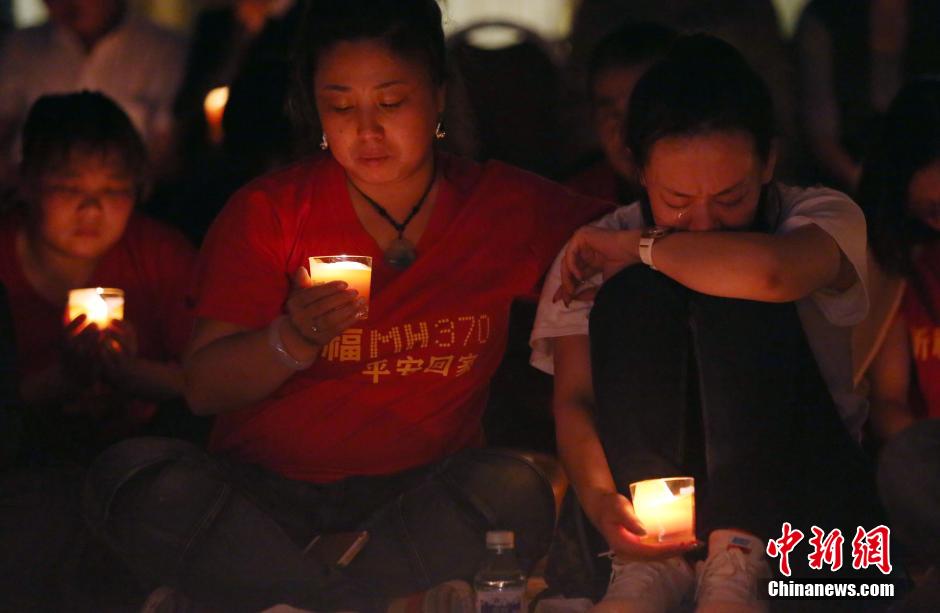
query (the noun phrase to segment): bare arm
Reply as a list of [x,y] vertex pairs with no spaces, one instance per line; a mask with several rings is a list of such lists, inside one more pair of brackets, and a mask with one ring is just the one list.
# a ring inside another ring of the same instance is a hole
[[618,492],[593,420],[594,396],[592,387],[589,337],[581,335],[555,338],[554,358],[555,384],[553,408],[555,418],[559,456],[569,479],[587,516],[605,538],[612,549],[623,559],[659,559],[680,554],[697,546],[695,542],[664,545],[642,544],[638,535],[643,535],[644,531],[629,500]]
[[[216,414],[248,406],[267,397],[284,383],[296,371],[283,362],[269,342],[269,329],[252,330],[231,323],[203,319],[197,320],[192,340],[184,358],[184,394],[193,412],[199,414]],[[357,313],[362,305],[355,292],[339,281],[313,287],[304,268],[300,268],[295,278],[293,291],[286,304],[287,316],[279,322],[277,331],[286,350],[295,361],[304,362],[316,360],[323,345],[357,321]]]
[[870,401],[871,405],[871,424],[878,438],[886,441],[914,422],[915,418],[909,407],[908,398],[911,381],[911,363],[912,355],[907,327],[902,317],[896,316],[890,327],[883,343],[869,368],[867,375],[871,385]]
[[[267,397],[285,382],[295,371],[280,360],[268,342],[268,329],[250,330],[230,323],[201,319],[196,322],[193,338],[184,360],[185,377],[184,393],[191,409],[197,414],[217,414],[250,405]],[[301,362],[315,359],[320,348],[302,338],[287,321],[282,321],[280,331],[285,347],[292,357]]]
[[[788,302],[800,299],[821,288],[848,289],[855,281],[855,272],[833,238],[818,226],[810,224],[783,234],[732,232],[677,232],[656,241],[652,250],[653,263],[659,271],[689,288],[708,295],[768,302]],[[600,270],[607,277],[626,266],[639,262],[638,247],[641,232],[634,230],[607,230],[585,226],[577,231],[569,243],[562,272],[562,297],[569,301],[576,294],[580,278],[587,278]]]
[[823,168],[846,187],[852,190],[856,187],[861,172],[860,164],[853,159],[843,147],[840,140],[840,116],[833,86],[833,69],[831,39],[824,26],[815,17],[808,15],[804,19],[795,40],[800,69],[802,113],[807,130],[808,141],[813,153]]

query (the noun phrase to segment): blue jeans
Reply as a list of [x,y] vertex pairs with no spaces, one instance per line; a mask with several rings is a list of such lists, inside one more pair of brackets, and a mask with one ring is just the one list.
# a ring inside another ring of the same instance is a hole
[[[146,586],[174,585],[197,600],[229,610],[258,610],[277,603],[317,609],[353,608],[360,610],[381,609],[389,598],[409,594],[453,578],[470,579],[484,558],[486,530],[509,529],[516,533],[517,553],[529,568],[548,548],[554,524],[554,499],[549,481],[535,466],[516,454],[494,450],[467,450],[435,464],[387,476],[352,477],[329,485],[290,480],[262,468],[207,454],[191,444],[172,439],[144,438],[120,442],[98,458],[89,470],[84,493],[84,515],[94,531],[105,538]],[[371,538],[349,567],[341,569],[303,553],[315,535],[367,529]]]
[[715,528],[736,527],[766,538],[779,538],[784,520],[808,534],[812,525],[853,535],[858,524],[870,529],[883,522],[870,464],[842,424],[807,342],[794,305],[719,298],[699,294],[646,267],[634,265],[609,280],[599,292],[591,315],[590,331],[597,428],[619,490],[627,495],[630,482],[654,477],[692,474],[696,479],[697,532],[703,540]]

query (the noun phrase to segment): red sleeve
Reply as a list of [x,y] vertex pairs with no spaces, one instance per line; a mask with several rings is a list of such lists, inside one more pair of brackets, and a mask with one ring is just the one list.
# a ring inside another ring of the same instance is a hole
[[221,321],[256,329],[265,326],[280,313],[289,288],[289,277],[286,269],[287,255],[283,212],[262,184],[254,183],[235,194],[212,225],[199,254],[194,281],[194,294],[196,306],[196,317]]
[[565,187],[549,181],[540,181],[537,187],[537,193],[532,203],[536,208],[534,216],[536,221],[535,230],[528,244],[540,271],[544,272],[551,265],[558,253],[576,229],[608,213],[615,208],[615,204],[577,194]]

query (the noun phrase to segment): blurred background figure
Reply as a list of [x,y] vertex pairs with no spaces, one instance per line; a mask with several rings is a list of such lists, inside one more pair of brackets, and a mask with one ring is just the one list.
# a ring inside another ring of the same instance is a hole
[[903,611],[937,610],[940,605],[940,476],[940,239],[940,77],[916,79],[904,86],[885,114],[879,134],[863,164],[857,199],[866,212],[870,248],[875,260],[870,268],[871,308],[868,320],[855,331],[856,372],[862,387],[868,390],[871,408],[870,433],[879,449],[878,485],[894,534],[903,548],[904,562],[911,571],[917,588],[896,610]]
[[[777,175],[783,180],[793,182],[802,174],[795,110],[793,67],[773,1],[764,0],[582,0],[574,16],[570,36],[570,57],[568,61],[568,77],[572,86],[584,91],[590,59],[595,47],[611,32],[626,23],[654,22],[685,32],[704,32],[720,37],[735,46],[769,85],[773,99],[776,117],[776,130],[779,137]],[[581,152],[592,146],[593,137],[588,125],[575,119],[571,122],[575,140],[580,133]],[[566,111],[587,118],[585,109],[572,105]]]
[[650,65],[664,54],[676,36],[675,30],[653,23],[630,23],[609,34],[594,50],[588,66],[587,89],[591,110],[591,117],[600,152],[591,158],[588,166],[565,183],[579,193],[621,204],[631,204],[641,193],[633,157],[626,145],[623,131],[628,111],[628,105],[634,86]]
[[[289,61],[304,3],[298,0],[230,0],[200,13],[195,25],[184,78],[174,108],[178,126],[177,182],[158,191],[147,209],[150,213],[180,228],[194,242],[199,243],[211,222],[233,192],[244,183],[296,157],[298,147],[288,114]],[[221,109],[207,110],[213,96],[220,96]]]
[[0,50],[0,153],[9,178],[16,138],[23,120],[31,104],[43,94],[69,92],[84,89],[102,91],[115,100],[129,116],[147,144],[156,174],[160,174],[166,166],[172,149],[172,104],[180,82],[186,47],[180,37],[128,11],[125,0],[45,0],[49,19],[45,24],[11,32]]
[[798,63],[801,119],[817,166],[815,178],[850,191],[856,190],[861,170],[861,160],[877,131],[877,123],[904,82],[914,75],[940,72],[940,3],[935,0],[858,0],[851,2],[840,0],[812,0],[802,14],[795,38]]

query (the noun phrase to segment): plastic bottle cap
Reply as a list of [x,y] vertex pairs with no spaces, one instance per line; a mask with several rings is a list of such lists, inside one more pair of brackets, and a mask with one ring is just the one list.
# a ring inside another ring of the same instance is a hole
[[486,534],[486,546],[491,549],[498,548],[514,548],[514,533],[511,531],[488,531]]

